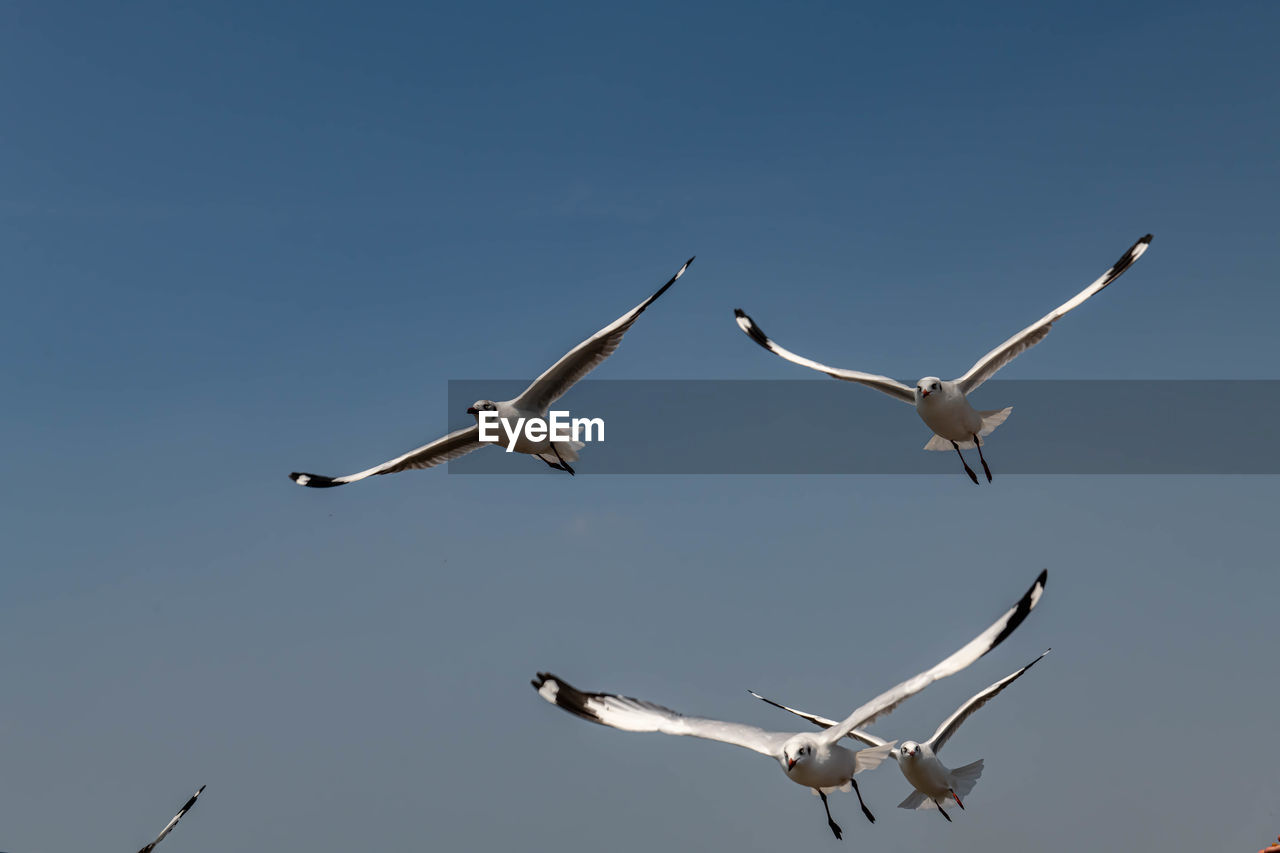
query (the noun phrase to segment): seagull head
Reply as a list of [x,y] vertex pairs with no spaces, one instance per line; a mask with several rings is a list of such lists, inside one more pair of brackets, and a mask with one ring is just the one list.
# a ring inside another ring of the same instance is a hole
[[797,764],[801,764],[811,759],[815,753],[815,742],[809,735],[797,735],[786,742],[783,747],[781,760],[784,770],[789,774]]
[[493,401],[487,400],[478,400],[466,410],[469,415],[478,416],[481,411],[494,411],[498,408]]
[[899,748],[900,753],[903,757],[912,758],[917,757],[921,750],[920,745],[913,741],[905,741]]
[[936,377],[926,377],[919,380],[915,390],[916,402],[942,390],[942,381]]

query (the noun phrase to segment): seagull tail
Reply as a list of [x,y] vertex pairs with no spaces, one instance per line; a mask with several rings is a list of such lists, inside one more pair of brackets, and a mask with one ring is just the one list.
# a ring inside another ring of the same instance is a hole
[[893,741],[880,746],[858,750],[855,754],[855,774],[877,767],[890,756],[898,741]]
[[983,771],[983,758],[958,768],[951,770],[951,779],[952,787],[962,800],[966,799],[971,791],[976,785]]
[[915,809],[924,809],[935,808],[936,806],[932,800],[922,793],[918,791],[913,791],[910,795],[899,804],[898,808],[914,810]]
[[564,461],[572,462],[580,459],[577,451],[585,447],[585,442],[579,441],[557,441],[554,446]]
[[[991,433],[1008,418],[1012,411],[1012,406],[999,410],[991,410],[979,411],[982,421],[982,426],[979,432],[979,440]],[[934,451],[951,451],[953,448],[951,440],[934,435],[924,447],[925,450]],[[976,448],[977,444],[972,440],[956,442],[959,448],[963,450]]]

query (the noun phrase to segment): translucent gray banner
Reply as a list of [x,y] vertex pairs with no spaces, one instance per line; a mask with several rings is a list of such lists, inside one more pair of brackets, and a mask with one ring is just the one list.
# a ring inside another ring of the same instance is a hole
[[[923,451],[931,433],[910,407],[868,388],[830,380],[589,380],[578,384],[553,407],[580,417],[604,419],[605,441],[586,445],[574,466],[578,474],[963,474],[955,454]],[[970,400],[979,409],[1014,407],[1009,419],[985,440],[984,451],[994,474],[1280,474],[1280,453],[1274,438],[1280,419],[1280,380],[1175,381],[1080,381],[996,380],[985,384]],[[522,391],[528,381],[456,380],[449,382],[447,428],[457,428],[473,421],[464,411],[475,399],[507,400]],[[483,448],[448,465],[452,474],[556,474],[536,459],[497,448]],[[965,451],[979,475],[976,451]]]

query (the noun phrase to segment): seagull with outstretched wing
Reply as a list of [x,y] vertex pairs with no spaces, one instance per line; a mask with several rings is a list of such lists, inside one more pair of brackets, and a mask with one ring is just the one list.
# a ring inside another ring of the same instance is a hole
[[935,434],[923,449],[934,451],[955,450],[960,457],[966,473],[976,485],[980,480],[959,451],[976,447],[988,482],[992,481],[992,474],[982,452],[983,438],[995,430],[1011,413],[1012,407],[995,410],[975,410],[966,397],[1013,359],[1045,338],[1056,321],[1116,280],[1146,251],[1152,239],[1149,233],[1139,240],[1099,278],[1075,296],[983,356],[960,378],[948,381],[931,376],[920,379],[914,389],[890,377],[828,366],[796,354],[778,345],[742,309],[735,309],[736,323],[756,343],[787,361],[824,373],[837,379],[863,384],[914,406],[919,416]]
[[[1020,677],[1047,654],[1048,650],[1013,673],[985,688],[965,702],[940,725],[931,738],[923,743],[908,740],[889,753],[897,762],[902,773],[914,790],[898,807],[908,809],[925,809],[936,808],[947,821],[952,820],[941,804],[950,797],[964,810],[963,800],[975,786],[983,770],[983,758],[951,770],[936,755],[966,719]],[[762,701],[805,719],[824,729],[837,725],[835,721],[795,709],[769,699],[753,691],[748,691]],[[891,743],[874,735],[855,728],[845,735],[875,749]]]
[[1042,596],[1048,573],[1042,571],[1034,583],[1009,610],[969,643],[933,667],[893,687],[853,711],[848,718],[817,734],[767,731],[750,725],[685,715],[660,705],[616,694],[583,692],[550,673],[538,673],[532,684],[542,698],[579,717],[598,724],[632,732],[658,732],[671,735],[691,736],[743,747],[776,760],[789,780],[811,789],[821,797],[829,827],[838,840],[843,835],[840,826],[832,819],[826,795],[835,790],[855,790],[867,820],[875,819],[863,800],[854,777],[860,771],[877,766],[892,753],[896,742],[882,743],[871,749],[851,750],[838,743],[845,735],[875,720],[935,681],[963,670],[1001,643],[1025,620]]
[[[434,467],[467,454],[483,446],[479,421],[490,412],[496,413],[496,433],[499,437],[495,443],[514,451],[534,456],[553,468],[574,474],[571,463],[578,459],[577,450],[583,446],[581,442],[556,440],[548,435],[536,441],[517,427],[534,419],[545,421],[550,406],[616,350],[625,334],[645,310],[681,277],[693,261],[692,256],[660,289],[626,313],[573,348],[540,376],[517,397],[506,401],[478,400],[466,410],[477,422],[388,461],[356,473],[337,477],[297,472],[289,475],[297,484],[314,488],[337,487],[373,476]],[[508,436],[517,433],[514,441]]]

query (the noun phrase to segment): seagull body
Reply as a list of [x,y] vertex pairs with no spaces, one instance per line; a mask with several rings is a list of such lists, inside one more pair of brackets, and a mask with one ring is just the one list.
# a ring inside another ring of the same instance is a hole
[[980,481],[959,451],[977,448],[988,483],[993,477],[982,453],[983,438],[996,429],[1011,413],[1012,407],[996,410],[979,411],[970,405],[967,396],[1018,355],[1041,341],[1049,332],[1054,322],[1106,287],[1128,269],[1148,248],[1153,235],[1148,234],[1138,241],[1100,277],[1074,297],[986,354],[958,379],[947,381],[931,376],[920,379],[913,388],[887,376],[831,367],[796,354],[778,345],[741,309],[735,309],[736,324],[756,343],[784,359],[842,380],[866,385],[914,406],[919,416],[935,434],[923,449],[935,451],[953,449],[959,454],[967,474],[976,485]]
[[551,673],[538,673],[532,684],[542,698],[586,720],[626,731],[692,736],[746,748],[776,760],[789,780],[813,790],[822,798],[829,826],[838,839],[843,833],[831,817],[826,795],[835,790],[855,790],[866,818],[875,819],[863,801],[854,776],[863,770],[873,768],[892,755],[896,742],[881,741],[869,749],[851,750],[838,743],[843,737],[877,718],[937,680],[961,671],[997,646],[1022,623],[1041,598],[1048,573],[1043,571],[1019,601],[977,637],[937,665],[899,684],[854,710],[845,720],[816,733],[771,732],[749,725],[684,715],[663,706],[622,695],[580,691]]
[[[965,702],[939,726],[931,738],[923,743],[907,740],[889,754],[897,761],[900,771],[915,790],[898,807],[908,809],[922,809],[937,808],[945,819],[952,820],[941,804],[951,798],[963,809],[963,800],[975,786],[983,770],[983,759],[954,769],[948,768],[936,755],[960,726],[969,716],[1015,681],[1046,655],[1046,651],[1019,670],[988,686]],[[832,720],[788,707],[753,692],[755,696],[772,705],[828,729],[838,724]],[[874,747],[881,747],[890,743],[872,734],[855,729],[848,733],[848,737]]]
[[202,785],[188,800],[167,824],[154,840],[139,850],[138,853],[151,853],[154,849],[171,831],[185,814],[191,809],[206,786]]
[[517,397],[507,401],[478,400],[466,410],[477,422],[391,460],[357,473],[340,477],[294,472],[289,475],[299,485],[320,488],[340,486],[372,476],[433,467],[460,457],[482,447],[479,424],[480,413],[492,411],[498,413],[498,444],[517,452],[537,457],[551,467],[574,474],[571,462],[578,460],[577,451],[584,445],[575,441],[530,440],[521,429],[514,442],[510,441],[508,429],[514,433],[520,420],[546,419],[551,405],[616,350],[626,332],[644,311],[682,276],[695,258],[691,258],[660,289],[641,303],[572,349],[540,376]]

